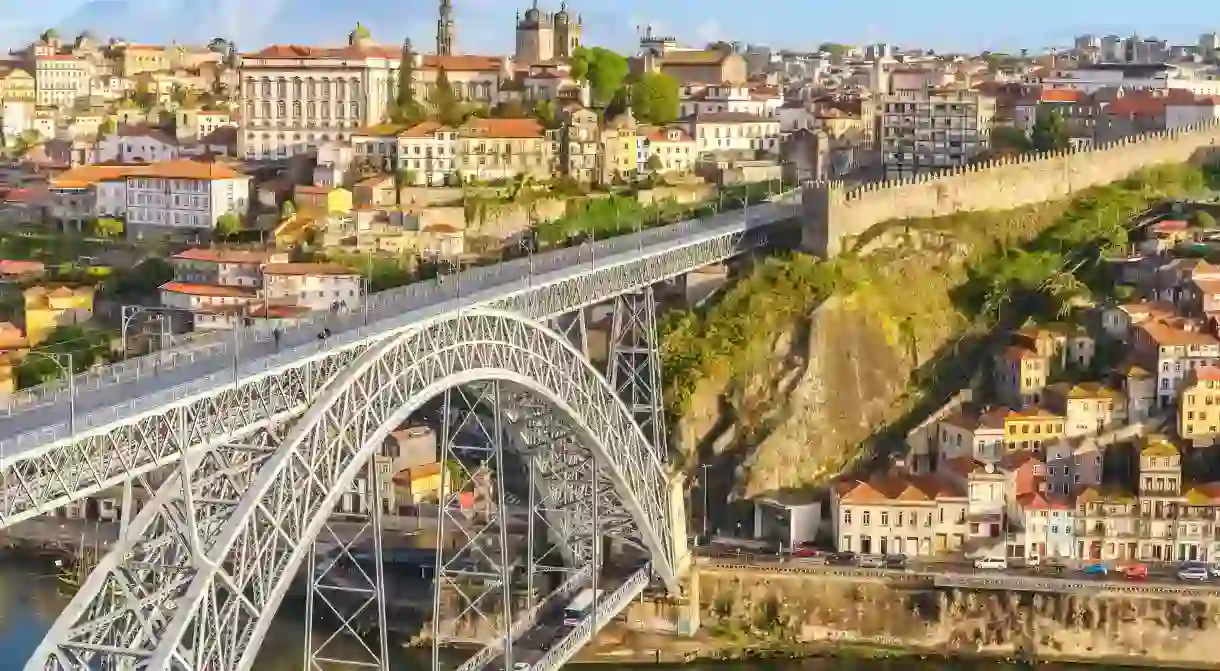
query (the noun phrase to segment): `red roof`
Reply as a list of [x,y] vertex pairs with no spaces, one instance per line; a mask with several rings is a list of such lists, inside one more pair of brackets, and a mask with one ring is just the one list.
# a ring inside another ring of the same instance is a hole
[[[247,59],[290,59],[297,60],[378,58],[390,60],[399,60],[401,56],[401,48],[378,45],[333,47],[321,47],[290,44],[288,45],[271,45],[257,52],[241,55]],[[450,72],[499,72],[505,63],[502,57],[473,55],[452,55],[448,56],[424,55],[422,66],[424,70],[434,70],[442,68]]]
[[1115,116],[1127,117],[1144,116],[1159,116],[1164,115],[1166,107],[1170,101],[1167,97],[1138,96],[1124,96],[1105,107],[1105,113]]
[[1207,365],[1203,366],[1200,366],[1194,369],[1197,379],[1208,381],[1220,381],[1220,367],[1214,366]]
[[252,250],[244,250],[217,248],[192,248],[179,253],[170,258],[176,260],[199,261],[219,263],[258,265],[269,262],[275,253],[271,252]]
[[228,298],[254,298],[257,294],[251,289],[226,285],[215,285],[178,282],[164,283],[159,289],[165,291],[203,297]]
[[1043,89],[1040,94],[1040,101],[1045,102],[1079,102],[1086,99],[1087,96],[1081,91],[1066,89]]

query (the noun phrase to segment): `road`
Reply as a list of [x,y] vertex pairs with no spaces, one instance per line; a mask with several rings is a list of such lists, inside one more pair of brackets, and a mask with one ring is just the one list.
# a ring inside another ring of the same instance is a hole
[[1166,562],[1142,562],[1149,570],[1148,578],[1143,580],[1127,580],[1117,571],[1118,567],[1138,562],[1099,562],[1111,568],[1107,575],[1093,575],[1071,568],[1060,570],[1049,567],[1012,567],[1003,571],[974,568],[972,561],[964,558],[934,559],[910,559],[905,569],[867,569],[852,565],[842,566],[828,565],[822,560],[742,552],[704,547],[697,554],[702,562],[727,567],[753,567],[770,570],[792,569],[804,572],[817,573],[825,572],[848,576],[857,575],[861,578],[891,576],[895,578],[906,576],[948,580],[959,578],[973,580],[988,580],[1008,578],[1021,579],[1059,580],[1091,584],[1135,587],[1143,585],[1167,588],[1220,590],[1220,580],[1205,581],[1181,581],[1176,576],[1178,564]]
[[[610,266],[669,250],[688,241],[714,239],[745,226],[756,227],[784,219],[790,210],[786,205],[769,203],[753,206],[747,218],[740,212],[727,212],[702,220],[642,231],[589,245],[564,249],[460,273],[456,279],[418,283],[373,295],[366,310],[345,314],[319,316],[284,331],[277,344],[266,330],[242,329],[219,335],[210,346],[198,341],[179,354],[177,363],[154,366],[155,354],[75,377],[74,408],[65,383],[56,388],[42,407],[22,409],[29,396],[17,393],[13,413],[0,418],[0,452],[6,459],[69,435],[71,422],[80,431],[162,406],[170,397],[170,391],[196,393],[254,375],[271,368],[363,340],[365,329],[385,333],[464,308],[483,305],[512,296],[526,288],[580,276],[596,265]],[[329,339],[318,338],[324,328],[330,331]],[[138,367],[142,376],[131,379]]]

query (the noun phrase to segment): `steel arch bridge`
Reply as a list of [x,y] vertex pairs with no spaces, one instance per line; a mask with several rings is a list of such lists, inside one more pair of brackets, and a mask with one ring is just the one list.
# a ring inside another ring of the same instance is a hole
[[[467,584],[477,572],[457,566],[478,553],[498,586],[483,591],[466,610],[497,600],[493,640],[461,667],[469,671],[512,656],[513,642],[580,588],[606,586],[607,597],[531,668],[552,669],[561,664],[655,577],[675,592],[686,539],[671,532],[682,516],[666,473],[652,285],[766,243],[766,230],[795,216],[800,205],[790,194],[751,209],[462,273],[456,277],[372,296],[363,314],[330,316],[284,335],[283,347],[258,331],[195,340],[187,348],[79,376],[73,390],[53,387],[19,398],[18,412],[0,421],[0,457],[5,485],[0,494],[0,528],[174,464],[174,473],[137,517],[124,502],[122,537],[45,639],[28,668],[248,669],[269,621],[304,561],[308,614],[330,565],[318,568],[314,538],[334,532],[327,516],[344,493],[379,480],[370,457],[382,435],[428,398],[443,396],[442,456],[469,457],[469,446],[458,450],[455,433],[472,418],[478,425],[491,416],[483,460],[465,473],[470,482],[496,481],[484,491],[489,511],[475,535],[457,521],[468,542],[452,557],[437,556],[437,585]],[[562,581],[546,598],[537,598],[534,569],[545,563],[529,542],[525,590],[510,593],[509,498],[510,464],[525,485],[530,539],[536,517],[562,556]],[[587,363],[584,316],[587,306],[614,299],[612,342],[604,378]],[[602,539],[608,537],[643,549],[651,561],[625,579],[600,584]],[[385,632],[384,577],[378,565],[357,608],[374,603],[380,632]],[[463,638],[439,624],[440,588],[433,611],[434,666],[439,643]],[[372,541],[380,557],[380,506],[371,505]],[[308,647],[306,665],[322,669],[323,654]],[[370,666],[386,668],[385,636]],[[453,510],[443,503],[438,524],[442,536]],[[314,337],[321,326],[334,334],[322,341]]]

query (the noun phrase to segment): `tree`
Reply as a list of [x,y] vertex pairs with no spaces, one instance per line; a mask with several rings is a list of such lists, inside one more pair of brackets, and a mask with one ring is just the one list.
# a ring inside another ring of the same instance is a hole
[[678,81],[669,75],[658,72],[643,74],[631,87],[631,106],[636,119],[642,122],[657,124],[669,123],[678,117],[680,98]]
[[99,136],[114,135],[117,131],[117,122],[115,118],[107,116],[99,126],[98,131]]
[[850,47],[846,45],[830,42],[823,43],[818,47],[818,51],[829,54],[832,59],[841,59],[850,48]]
[[664,167],[663,163],[659,156],[653,153],[648,159],[646,163],[648,170],[655,175],[660,173]]
[[522,118],[528,116],[527,111],[520,101],[514,100],[509,100],[497,104],[491,111],[490,116],[500,118]]
[[220,37],[216,37],[208,42],[208,50],[222,55],[228,53],[229,43],[225,38]]
[[158,257],[150,257],[137,264],[131,269],[119,269],[116,287],[117,293],[123,296],[136,297],[144,297],[154,294],[161,285],[174,279],[175,273],[173,266],[167,261]]
[[621,55],[601,47],[578,47],[572,54],[572,77],[588,82],[592,91],[593,101],[600,106],[611,102],[616,91],[622,88],[630,69],[627,59]]
[[218,217],[215,226],[215,232],[218,238],[223,239],[230,238],[243,230],[244,226],[239,216],[232,212],[226,212]]
[[556,128],[558,125],[557,111],[554,102],[550,100],[542,100],[537,103],[534,109],[534,115],[543,126],[547,128]]
[[[96,328],[77,324],[57,326],[36,349],[47,354],[71,355],[71,366],[73,373],[80,373],[106,357],[110,350],[110,335]],[[17,381],[22,388],[44,383],[65,375],[61,365],[68,365],[66,360],[59,363],[47,357],[34,355],[27,356],[17,368]]]
[[101,217],[94,222],[93,231],[96,236],[110,239],[117,238],[123,235],[125,227],[123,220],[112,217]]
[[32,129],[28,129],[20,133],[14,142],[13,150],[12,151],[13,155],[18,157],[22,156],[32,148],[39,145],[43,142],[43,137],[39,131]]
[[150,110],[157,103],[157,96],[152,90],[151,84],[147,77],[141,77],[137,83],[134,91],[131,96],[131,99],[137,106],[146,111]]
[[294,203],[290,200],[285,200],[281,207],[281,219],[287,219],[295,215],[297,211]]
[[396,87],[393,92],[392,105],[390,115],[391,120],[396,123],[413,125],[422,120],[425,116],[421,107],[415,97],[414,86],[415,75],[414,70],[414,54],[409,38],[404,40],[400,54],[400,67]]
[[460,126],[464,120],[462,106],[455,93],[444,68],[438,69],[433,100],[437,120],[447,126]]
[[994,126],[990,133],[990,144],[993,155],[998,156],[1008,155],[1030,151],[1034,147],[1024,132],[1017,128],[1010,126]]
[[1039,107],[1036,120],[1030,138],[1034,149],[1045,152],[1069,148],[1070,143],[1065,121],[1059,113],[1049,108]]
[[1216,219],[1209,212],[1202,210],[1197,210],[1191,214],[1190,219],[1191,223],[1195,227],[1206,229],[1210,229],[1216,227]]

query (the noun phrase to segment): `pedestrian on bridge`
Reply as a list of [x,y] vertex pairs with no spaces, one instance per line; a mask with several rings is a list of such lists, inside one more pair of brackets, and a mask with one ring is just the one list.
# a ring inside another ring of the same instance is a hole
[[275,327],[272,332],[272,336],[277,353],[280,349],[280,343],[282,335],[281,329],[279,327]]

